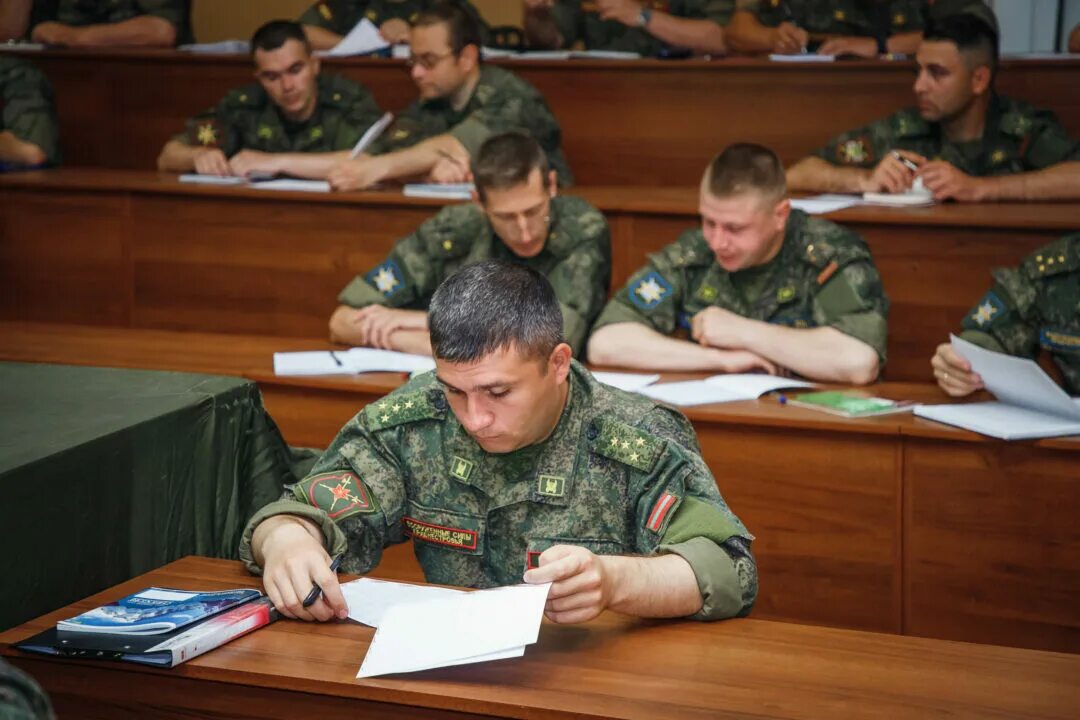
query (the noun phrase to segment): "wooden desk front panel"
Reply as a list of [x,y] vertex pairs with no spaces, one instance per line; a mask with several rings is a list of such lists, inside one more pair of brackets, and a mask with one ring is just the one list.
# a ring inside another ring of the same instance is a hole
[[904,592],[907,606],[905,633],[1080,653],[1080,533],[1075,499],[1080,485],[1078,453],[1034,446],[1030,443],[960,443],[906,438],[904,442]]

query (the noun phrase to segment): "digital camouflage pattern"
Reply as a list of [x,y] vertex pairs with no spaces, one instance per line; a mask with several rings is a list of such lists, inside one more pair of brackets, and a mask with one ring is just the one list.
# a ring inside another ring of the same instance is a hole
[[642,323],[665,335],[689,329],[694,315],[712,305],[755,320],[797,328],[833,327],[875,348],[883,365],[886,354],[888,302],[868,247],[857,234],[831,222],[792,209],[786,228],[783,244],[776,257],[764,265],[729,274],[716,261],[699,228],[684,232],[676,242],[649,256],[649,260],[608,303],[595,324],[594,331],[602,326],[625,322]]
[[447,133],[456,138],[474,158],[484,141],[492,135],[515,130],[527,133],[541,145],[562,186],[572,185],[573,178],[561,148],[561,129],[542,96],[534,87],[505,69],[484,64],[480,71],[480,79],[468,103],[459,111],[454,110],[449,101],[442,99],[413,102],[371,147],[370,154],[375,155],[402,150],[428,138]]
[[1049,352],[1064,378],[1066,390],[1073,395],[1080,395],[1080,233],[1073,233],[1030,254],[1019,267],[994,270],[994,286],[963,319],[961,337],[988,349],[1033,359],[1041,349]]
[[901,33],[921,31],[927,19],[932,1],[922,0],[894,0],[863,2],[856,0],[737,0],[737,9],[751,12],[763,26],[776,27],[783,22],[791,22],[812,35],[833,35],[878,37]]
[[[401,19],[412,25],[421,12],[436,4],[437,0],[322,0],[315,3],[302,14],[298,20],[301,24],[317,26],[343,36],[348,34],[360,21],[366,18],[378,27],[390,19]],[[489,29],[487,23],[469,0],[456,0],[457,4],[473,17],[480,27],[486,45],[489,34]]]
[[944,138],[940,124],[924,120],[915,108],[909,108],[861,128],[846,132],[830,140],[827,145],[812,154],[832,164],[872,169],[891,150],[908,150],[932,159],[943,159],[970,176],[994,176],[1039,170],[1065,161],[1080,161],[1080,143],[1070,137],[1051,112],[1037,109],[1026,103],[997,95],[990,102],[982,140],[955,144]]
[[576,360],[572,367],[567,405],[552,435],[542,443],[507,454],[487,454],[460,426],[433,374],[428,372],[360,412],[341,432],[307,478],[286,492],[286,498],[258,512],[246,530],[240,554],[252,571],[259,572],[251,558],[250,539],[258,522],[276,514],[293,514],[311,519],[323,529],[330,554],[345,552],[342,571],[363,574],[377,565],[385,546],[411,539],[428,582],[480,588],[519,583],[526,568],[535,567],[540,553],[556,544],[576,544],[599,554],[679,553],[693,567],[706,604],[696,617],[711,619],[748,614],[757,592],[757,572],[749,547],[752,537],[724,501],[701,455],[692,427],[683,415],[646,398],[601,385]]
[[579,197],[557,196],[551,201],[549,233],[543,250],[533,258],[518,258],[496,235],[484,213],[474,204],[451,205],[445,208],[411,235],[397,242],[386,260],[367,273],[356,277],[338,296],[339,302],[356,308],[377,304],[400,308],[426,310],[434,292],[444,279],[465,265],[488,259],[500,259],[529,267],[543,274],[553,286],[563,314],[565,338],[578,355],[583,353],[588,330],[605,303],[610,280],[611,256],[608,225],[602,214]]
[[49,699],[36,682],[28,675],[7,663],[4,659],[0,657],[0,720],[50,720],[54,717]]
[[221,149],[228,157],[244,149],[273,153],[296,152],[331,152],[351,149],[363,134],[383,114],[367,89],[342,76],[322,74],[318,78],[318,105],[308,121],[297,123],[286,121],[262,87],[256,83],[230,91],[218,105],[189,120],[185,132],[174,138],[187,145]]
[[145,15],[162,18],[176,27],[176,44],[192,43],[190,19],[190,0],[35,0],[31,24],[47,21],[54,21],[77,27],[121,22]]
[[0,131],[10,131],[18,139],[38,146],[45,154],[49,165],[56,165],[60,162],[59,151],[58,128],[52,88],[44,74],[27,61],[7,55],[0,55]]
[[[637,53],[646,57],[658,55],[665,43],[641,28],[627,26],[617,20],[603,20],[595,10],[582,10],[582,0],[557,0],[552,9],[552,14],[565,48],[570,48],[580,40],[586,49]],[[712,20],[722,27],[729,22],[736,0],[650,0],[644,4],[656,11],[664,12],[679,18]]]

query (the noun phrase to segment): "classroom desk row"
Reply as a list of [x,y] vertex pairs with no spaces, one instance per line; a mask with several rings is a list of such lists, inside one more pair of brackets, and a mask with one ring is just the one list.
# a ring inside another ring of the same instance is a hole
[[[608,612],[584,625],[562,626],[545,622],[522,658],[359,680],[355,676],[376,631],[353,622],[318,624],[284,619],[173,669],[28,655],[9,646],[63,619],[153,585],[202,591],[259,585],[237,562],[187,557],[1,634],[0,654],[35,676],[50,695],[60,718],[152,717],[349,718],[550,718],[564,720],[619,718],[846,720],[880,717],[902,720],[1010,718],[1070,720],[1080,714],[1080,656],[877,634],[748,619],[708,623],[636,620]],[[376,576],[406,579],[377,571]]]
[[[914,63],[909,61],[847,61],[824,64],[777,63],[762,59],[735,58],[718,61],[496,61],[537,86],[561,124],[564,150],[580,185],[696,185],[707,159],[731,142],[754,141],[771,147],[789,164],[837,134],[913,104]],[[229,89],[252,82],[251,62],[246,55],[210,56],[167,50],[53,50],[24,55],[44,69],[55,88],[66,164],[150,170],[165,141],[183,130],[186,119],[217,103]],[[1074,137],[1080,134],[1080,96],[1074,90],[1080,77],[1080,58],[1004,60],[996,82],[999,91],[1054,110]],[[384,109],[398,112],[417,96],[402,60],[351,58],[323,60],[324,71],[342,73],[368,87]]]
[[[1080,456],[1080,437],[1005,443],[903,414],[869,419],[847,419],[766,399],[685,408],[698,434],[703,453],[729,503],[754,534],[762,582],[754,617],[912,635],[1080,653],[1080,533],[1074,517],[1080,490],[1076,469]],[[404,383],[400,374],[383,373],[344,377],[283,378],[272,375],[272,352],[331,348],[324,340],[24,323],[0,323],[0,359],[242,375],[259,383],[268,410],[291,445],[325,447],[340,427],[366,404]],[[873,388],[874,393],[897,399],[948,402],[936,386],[886,382]]]
[[[297,336],[324,337],[337,294],[354,276],[380,264],[396,240],[405,236],[444,205],[444,201],[406,198],[396,191],[332,194],[213,187],[181,183],[173,176],[150,171],[70,169],[0,175],[0,319]],[[1031,251],[1079,227],[1080,203],[1029,203],[971,206],[948,204],[927,209],[853,207],[827,216],[861,233],[868,240],[892,304],[886,380],[926,381],[930,356],[991,284],[990,268],[1015,264]],[[617,290],[647,257],[699,223],[696,188],[579,187],[571,190],[604,211],[612,228],[613,290]]]

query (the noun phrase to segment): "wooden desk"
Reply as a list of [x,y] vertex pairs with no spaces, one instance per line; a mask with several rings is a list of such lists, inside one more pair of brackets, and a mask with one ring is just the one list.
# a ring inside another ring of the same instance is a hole
[[[772,147],[788,164],[823,144],[830,137],[912,104],[913,62],[847,61],[827,65],[775,63],[759,59],[734,58],[717,61],[497,61],[538,87],[562,125],[564,150],[580,184],[696,185],[708,158],[731,142],[754,141]],[[24,56],[37,63],[55,85],[66,164],[150,170],[166,140],[183,130],[185,119],[217,103],[229,89],[252,82],[251,62],[245,55],[209,56],[166,50],[51,50]],[[1073,135],[1080,135],[1080,99],[1074,91],[1080,74],[1080,62],[1066,58],[1051,60],[1007,60],[1001,63],[997,81],[999,91],[1054,110]],[[386,110],[403,109],[417,94],[402,61],[354,58],[324,60],[325,71],[342,73],[367,86]]]
[[[1004,443],[907,415],[851,420],[766,400],[686,408],[708,461],[728,502],[757,537],[754,547],[762,578],[754,617],[1080,653],[1080,533],[1074,521],[1080,486],[1075,470],[1080,453],[1080,438]],[[0,322],[0,359],[241,374],[258,382],[266,405],[290,444],[323,448],[361,407],[403,383],[401,376],[389,373],[344,377],[279,378],[272,374],[272,352],[329,348],[325,342],[304,339]],[[888,382],[873,389],[883,396],[933,402],[948,401],[934,386]]]
[[354,678],[375,632],[352,622],[319,625],[284,619],[171,670],[129,664],[56,659],[23,653],[8,646],[74,614],[152,585],[192,589],[219,589],[258,585],[236,562],[188,557],[0,635],[0,652],[14,664],[33,674],[50,694],[59,717],[90,718],[130,715],[169,718],[240,716],[266,718],[324,717],[427,718],[786,718],[840,720],[846,718],[1075,718],[1080,711],[1080,656],[865,633],[746,619],[705,624],[686,621],[641,621],[607,613],[587,625],[560,626],[544,622],[537,644],[528,647],[524,658],[362,680]]
[[[353,277],[380,263],[393,244],[442,207],[439,201],[406,198],[397,192],[318,194],[212,187],[179,183],[176,177],[148,172],[67,169],[0,176],[0,283],[0,319],[60,322],[324,338],[337,293]],[[984,206],[947,205],[928,209],[852,208],[828,216],[863,234],[870,244],[892,304],[886,380],[923,381],[929,377],[929,357],[989,286],[991,267],[1015,264],[1032,250],[1078,227],[1079,204],[1034,203]],[[653,251],[673,241],[681,231],[698,224],[696,189],[583,187],[573,190],[599,208],[609,217],[613,236],[613,288],[619,288]]]

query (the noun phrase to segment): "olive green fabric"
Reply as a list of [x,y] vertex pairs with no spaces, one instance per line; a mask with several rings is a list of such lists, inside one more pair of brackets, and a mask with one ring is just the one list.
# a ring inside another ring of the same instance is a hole
[[[550,11],[558,28],[563,47],[570,48],[580,41],[587,49],[638,53],[643,56],[658,56],[667,44],[644,29],[628,26],[617,20],[604,20],[600,15],[593,4],[583,7],[581,0],[558,0]],[[727,25],[735,6],[734,0],[650,0],[643,5],[655,11],[667,13],[677,18],[697,20],[706,19],[723,26]]]
[[31,20],[31,27],[41,22],[54,21],[77,27],[121,22],[145,15],[162,18],[176,27],[176,46],[193,42],[190,19],[190,0],[35,0]]
[[189,554],[234,558],[244,524],[255,511],[281,495],[284,484],[296,481],[290,470],[291,453],[263,407],[257,386],[242,379],[189,374],[10,363],[0,363],[0,527],[4,528],[5,548],[0,564],[5,589],[0,598],[0,629],[5,629]]
[[39,147],[46,156],[48,165],[58,165],[60,161],[58,126],[52,87],[45,75],[32,64],[23,59],[9,56],[0,56],[0,131],[9,131],[21,141],[31,143]]

